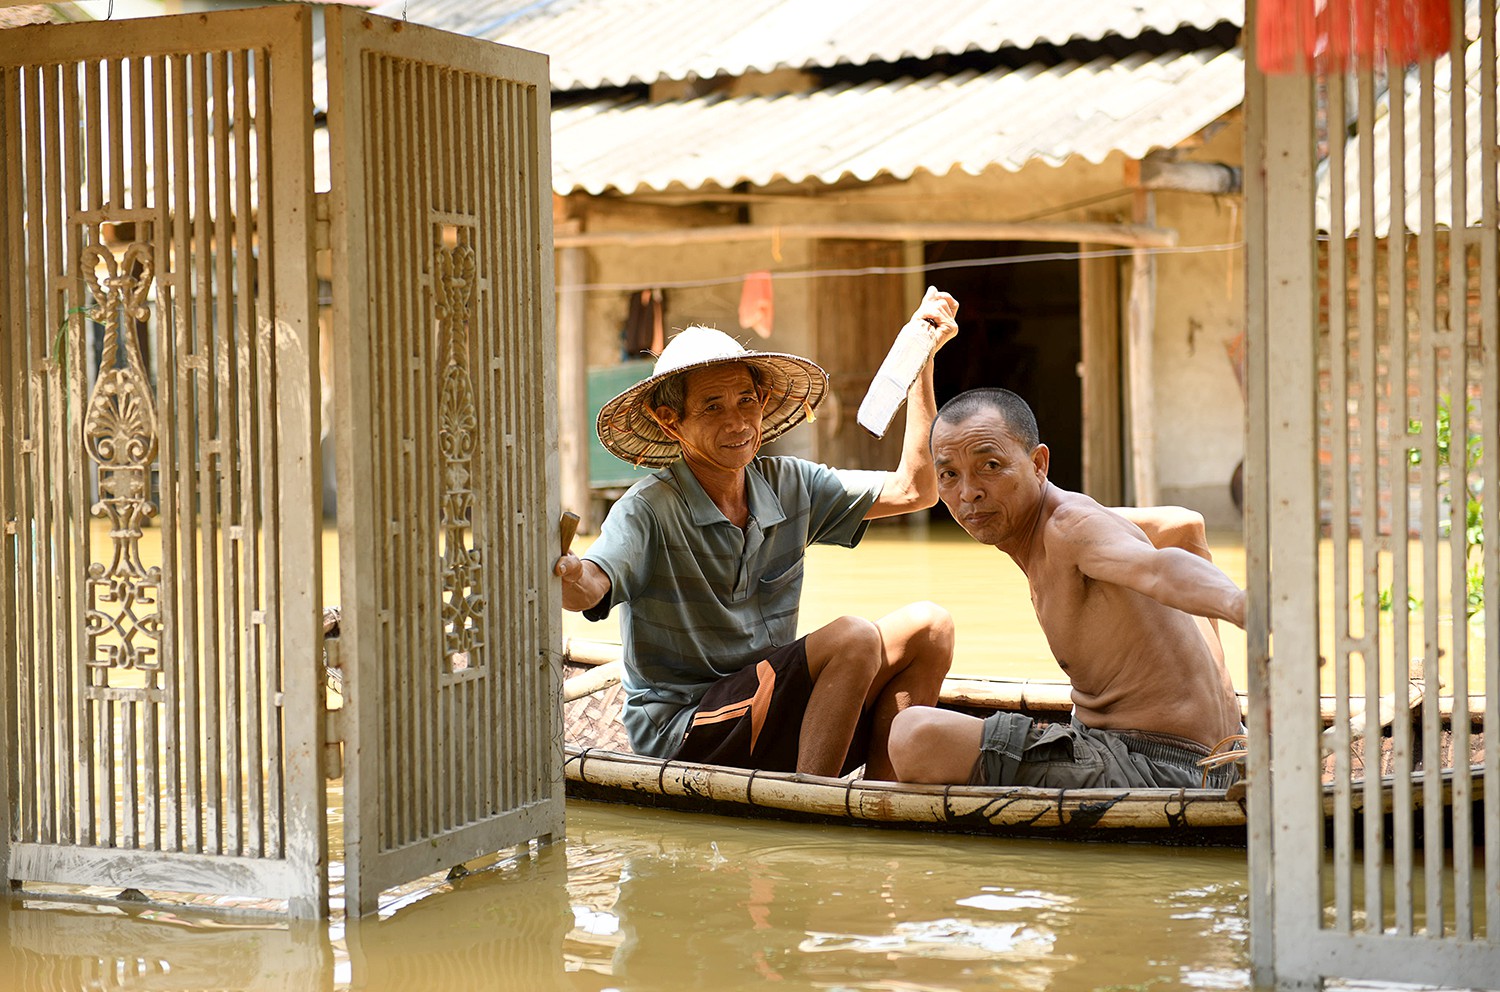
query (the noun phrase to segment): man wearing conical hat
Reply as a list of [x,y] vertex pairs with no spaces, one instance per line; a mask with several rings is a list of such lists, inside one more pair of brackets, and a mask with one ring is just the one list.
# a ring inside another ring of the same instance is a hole
[[[563,606],[597,621],[619,606],[624,651],[625,725],[636,753],[705,763],[833,776],[866,764],[866,778],[893,778],[886,741],[899,704],[934,705],[952,659],[953,623],[946,611],[932,603],[915,603],[875,621],[846,615],[799,639],[796,635],[805,550],[813,542],[854,547],[872,519],[929,508],[938,498],[927,438],[935,411],[931,361],[910,387],[901,461],[894,472],[837,470],[799,458],[761,456],[760,447],[808,418],[827,391],[827,376],[815,363],[795,355],[749,351],[718,330],[689,326],[666,344],[650,376],[605,404],[597,420],[601,443],[623,460],[660,469],[631,488],[612,508],[586,555],[560,557],[554,571],[563,581]],[[936,328],[934,352],[956,333],[957,301],[931,288],[911,319]]]

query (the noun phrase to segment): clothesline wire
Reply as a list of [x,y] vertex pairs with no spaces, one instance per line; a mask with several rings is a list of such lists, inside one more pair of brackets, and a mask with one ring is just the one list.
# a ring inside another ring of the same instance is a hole
[[[853,268],[770,271],[771,280],[788,280],[833,277],[902,274],[939,271],[967,267],[989,267],[1048,261],[1060,261],[1133,256],[1137,254],[1156,255],[1180,255],[1235,251],[1244,248],[1244,241],[1219,244],[1140,248],[1121,248],[1086,251],[1052,252],[1024,255],[949,260],[925,264],[894,266],[876,266]],[[697,279],[623,283],[588,283],[571,286],[558,286],[558,292],[638,291],[644,289],[671,289],[698,288],[742,283],[746,272],[732,275]]]

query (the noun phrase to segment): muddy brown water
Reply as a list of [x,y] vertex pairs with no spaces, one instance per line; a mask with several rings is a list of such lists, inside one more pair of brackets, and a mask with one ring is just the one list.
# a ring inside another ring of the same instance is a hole
[[[569,804],[565,841],[488,858],[463,879],[428,878],[384,895],[379,916],[348,922],[337,912],[331,924],[238,923],[160,907],[87,907],[37,900],[0,900],[0,989],[493,990],[851,989],[914,992],[967,989],[1144,990],[1248,988],[1248,885],[1244,851],[931,836],[885,830],[744,821],[576,802]],[[953,530],[878,527],[857,551],[815,548],[809,560],[803,627],[809,630],[845,612],[876,617],[913,599],[932,598],[953,610],[959,630],[960,672],[1057,679],[1015,565]],[[334,875],[341,875],[341,787],[329,789]],[[570,614],[566,632],[605,640],[618,636],[613,619],[594,625]],[[1243,554],[1231,538],[1217,555],[1229,574],[1243,582]],[[1243,687],[1243,636],[1233,631],[1227,645],[1232,673]]]

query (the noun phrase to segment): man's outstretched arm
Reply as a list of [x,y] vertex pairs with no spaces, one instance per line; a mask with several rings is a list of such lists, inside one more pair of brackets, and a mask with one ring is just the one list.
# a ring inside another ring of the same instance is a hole
[[1223,620],[1244,628],[1247,595],[1221,570],[1201,555],[1179,547],[1154,547],[1130,521],[1102,508],[1093,512],[1074,509],[1059,511],[1051,520],[1061,538],[1072,548],[1080,571],[1091,578],[1129,588],[1170,607],[1192,615]]

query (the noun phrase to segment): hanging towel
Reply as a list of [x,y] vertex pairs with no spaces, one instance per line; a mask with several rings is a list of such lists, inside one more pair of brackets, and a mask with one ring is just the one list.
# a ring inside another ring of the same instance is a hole
[[772,331],[773,313],[773,299],[771,277],[769,271],[758,271],[747,274],[744,281],[738,315],[739,323],[743,329],[752,330],[763,339],[769,337]]
[[648,289],[633,292],[629,298],[626,318],[621,329],[622,357],[627,360],[638,359],[647,354],[654,356],[660,354],[665,345],[664,295],[661,289]]

